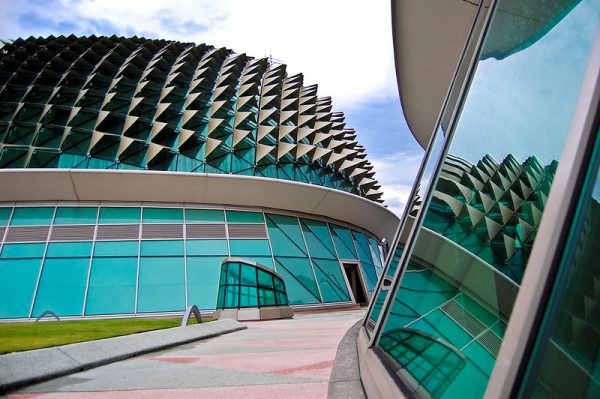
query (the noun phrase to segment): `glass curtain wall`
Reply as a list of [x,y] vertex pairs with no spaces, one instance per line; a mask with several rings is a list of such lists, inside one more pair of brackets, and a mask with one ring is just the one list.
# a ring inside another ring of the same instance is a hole
[[446,153],[436,168],[433,190],[425,193],[423,225],[410,238],[399,268],[402,273],[392,291],[389,311],[381,315],[375,340],[376,350],[408,391],[421,396],[475,398],[483,395],[496,358],[543,211],[565,140],[600,17],[600,2],[593,0],[553,2],[538,8],[534,2],[499,0],[495,5],[469,86],[468,94],[463,98],[457,118],[445,126],[443,119],[439,129],[448,129]]
[[61,316],[89,316],[165,312],[181,312],[188,305],[195,304],[201,309],[215,309],[222,260],[227,257],[239,257],[259,263],[281,274],[288,288],[289,304],[294,305],[351,302],[351,295],[341,262],[349,261],[359,265],[359,271],[369,290],[373,290],[381,269],[381,247],[375,239],[362,232],[318,220],[251,211],[149,206],[65,205],[0,207],[0,287],[5,294],[0,299],[0,319],[36,317],[47,309]]

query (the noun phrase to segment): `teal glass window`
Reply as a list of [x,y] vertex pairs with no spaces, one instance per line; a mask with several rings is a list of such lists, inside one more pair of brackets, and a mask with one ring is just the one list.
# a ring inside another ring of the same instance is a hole
[[268,240],[253,240],[231,239],[229,243],[230,245],[231,256],[251,257],[252,256],[270,256],[271,253]]
[[135,294],[138,257],[97,257],[92,260],[85,315],[118,314],[135,313]]
[[349,230],[339,226],[334,225],[330,225],[330,229],[333,239],[337,253],[340,259],[345,259],[354,260],[358,259],[355,247]]
[[287,216],[267,214],[267,225],[274,256],[284,256],[307,257],[308,255],[297,218]]
[[54,214],[54,207],[16,207],[14,211],[10,224],[13,226],[34,225],[50,225]]
[[95,243],[94,250],[94,257],[138,257],[138,248],[139,244],[138,241],[99,241]]
[[46,254],[46,258],[81,257],[90,257],[92,250],[92,242],[64,242],[59,243],[49,243]]
[[140,266],[138,288],[138,312],[155,312],[178,311],[185,309],[184,276],[184,257],[164,256],[162,257],[144,257],[140,258]]
[[0,258],[5,259],[30,258],[39,258],[43,257],[46,247],[46,243],[18,243],[14,244],[4,244],[1,253]]
[[263,213],[258,212],[236,211],[226,210],[227,220],[228,223],[264,223]]
[[56,216],[55,214],[54,224],[96,224],[97,212],[98,214],[98,208],[84,207],[58,207],[56,210]]
[[191,257],[187,256],[187,274],[188,296],[188,305],[196,304],[201,309],[216,309],[217,294],[219,283],[219,277],[221,269],[222,256],[213,256]]
[[183,223],[183,209],[179,208],[143,208],[143,223]]
[[339,261],[335,260],[319,259],[314,258],[312,259],[317,280],[324,302],[338,302],[349,301],[351,300]]
[[178,255],[183,256],[184,252],[183,241],[179,240],[145,240],[141,242],[141,256],[176,256]]
[[40,281],[36,297],[32,316],[37,317],[44,311],[49,310],[54,312],[60,316],[76,316],[82,314],[86,284],[89,267],[89,259],[85,258],[60,258],[50,259],[46,258],[43,267]]
[[294,258],[276,257],[276,270],[283,278],[286,283],[286,288],[290,304],[300,304],[321,303],[321,299],[314,277],[312,268],[308,258]]
[[0,208],[0,226],[7,226],[12,212],[12,208],[5,207],[1,207],[3,208]]
[[261,265],[250,262],[226,259],[222,262],[221,271],[221,275],[218,292],[217,307],[222,309],[227,308],[241,308],[271,306],[287,306],[288,302],[287,300],[286,287],[282,279],[272,271],[266,268]]
[[326,223],[313,220],[304,219],[300,219],[303,233],[311,257],[316,258],[335,259],[337,258],[331,237]]
[[202,209],[185,209],[185,217],[186,223],[224,223],[225,221],[224,210]]
[[98,223],[101,224],[138,224],[140,221],[141,213],[141,209],[138,207],[101,207],[100,211]]
[[41,258],[21,259],[3,259],[0,259],[0,290],[3,298],[0,302],[0,318],[15,318],[28,317],[38,275],[42,259]]
[[219,255],[228,256],[227,240],[202,239],[204,240],[186,240],[186,252],[187,256],[208,256]]

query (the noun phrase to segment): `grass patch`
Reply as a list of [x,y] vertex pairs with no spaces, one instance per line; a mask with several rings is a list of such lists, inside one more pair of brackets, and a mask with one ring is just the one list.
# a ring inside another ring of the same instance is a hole
[[[180,326],[181,318],[132,318],[130,319],[106,319],[30,322],[0,323],[0,354],[55,346],[125,335],[147,331]],[[197,321],[192,317],[187,324],[193,324]],[[203,318],[203,322],[213,320],[209,318]]]

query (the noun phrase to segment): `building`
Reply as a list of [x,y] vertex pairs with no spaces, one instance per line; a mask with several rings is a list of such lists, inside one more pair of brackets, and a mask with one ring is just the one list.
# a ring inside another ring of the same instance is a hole
[[210,46],[142,38],[61,36],[57,37],[20,39],[5,43],[0,52],[0,235],[0,319],[34,319],[47,310],[64,317],[106,317],[180,314],[192,304],[207,312],[215,309],[222,260],[231,257],[272,268],[285,281],[289,304],[297,308],[347,305],[369,301],[382,269],[382,240],[391,240],[398,219],[380,203],[379,184],[354,131],[346,127],[342,113],[332,111],[331,99],[317,97],[317,85],[304,86],[302,75],[287,76],[285,65]]
[[420,199],[420,206],[406,211],[387,258],[385,270],[357,341],[362,382],[368,397],[485,398],[529,397],[578,398],[600,396],[600,267],[598,261],[600,183],[598,179],[600,140],[598,136],[600,116],[600,2],[596,0],[567,1],[507,0],[450,1],[394,0],[391,5],[398,84],[403,110],[414,137],[427,151],[411,196]]

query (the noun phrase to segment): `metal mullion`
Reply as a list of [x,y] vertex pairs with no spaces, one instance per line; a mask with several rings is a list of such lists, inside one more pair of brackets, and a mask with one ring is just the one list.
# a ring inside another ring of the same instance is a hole
[[227,208],[224,208],[224,222],[225,232],[227,247],[227,256],[230,257],[231,257],[231,251],[230,244],[229,239],[230,241],[229,232],[229,225],[227,215]]
[[85,310],[87,303],[87,299],[88,295],[89,285],[91,274],[92,263],[94,258],[94,253],[97,234],[100,210],[100,206],[98,206],[97,211],[96,219],[92,241],[92,245],[86,280],[86,285],[84,293],[84,299],[82,309],[82,314],[81,312],[82,317],[85,316]]
[[[329,236],[331,240],[338,263],[340,269],[343,277],[346,284],[346,287],[350,295],[350,299],[353,303],[357,303],[353,293],[344,268],[343,264],[338,252],[337,247],[333,238],[332,229],[329,222],[325,222],[328,232]],[[368,311],[366,314],[368,315]]]
[[138,313],[138,306],[139,282],[141,259],[141,245],[142,237],[143,213],[144,203],[140,203],[140,218],[138,224],[138,243],[137,266],[136,275],[135,290],[134,313],[136,316]]
[[183,246],[184,268],[184,298],[186,310],[188,306],[188,289],[187,266],[187,230],[186,213],[186,209],[185,204],[182,209],[183,215],[183,229],[182,233],[183,237]]
[[264,210],[260,210],[263,216],[263,220],[265,224],[265,229],[271,255],[274,270],[277,272],[277,270],[275,258],[272,246],[271,241],[270,235],[267,223],[266,216]]
[[[408,236],[404,250],[399,260],[399,265],[396,270],[380,312],[380,316],[374,328],[367,347],[372,348],[381,335],[384,321],[392,303],[392,298],[398,289],[409,261],[421,227],[424,219],[425,211],[428,207],[442,166],[442,162],[445,158],[454,135],[454,126],[457,116],[466,97],[467,88],[475,71],[484,38],[488,28],[497,0],[490,0],[488,11],[481,17],[482,10],[486,8],[484,0],[479,3],[477,12],[474,18],[472,27],[463,49],[463,53],[458,63],[451,83],[446,94],[443,106],[438,116],[430,141],[423,164],[423,172],[429,160],[430,152],[437,139],[442,121],[449,105],[450,97],[454,89],[462,65],[466,62],[467,51],[472,39],[476,41],[473,52],[469,57],[464,78],[460,83],[456,102],[453,106],[440,153],[435,161],[429,186]],[[394,239],[394,250],[399,242],[400,233]],[[479,19],[483,18],[481,28],[475,32]],[[391,251],[386,262],[390,262],[394,258]],[[407,219],[409,211],[404,211]],[[386,271],[388,266],[386,263]]]
[[[31,319],[34,306],[37,296],[40,282],[45,262],[50,239],[52,233],[52,229],[54,224],[54,219],[56,215],[57,206],[55,203],[54,210],[52,220],[48,232],[46,239],[44,251],[41,261],[38,274],[35,285],[34,292],[31,304],[29,313],[28,318]],[[14,214],[14,207],[13,209],[13,216]],[[11,216],[11,223],[12,221],[12,214]]]
[[316,274],[313,262],[312,257],[305,238],[301,220],[296,215],[295,219],[296,218],[301,233],[308,258],[311,269],[315,280],[315,284],[317,287],[319,294],[321,298],[321,303],[325,303],[316,275]]

